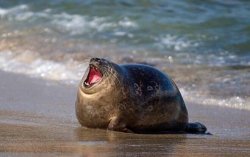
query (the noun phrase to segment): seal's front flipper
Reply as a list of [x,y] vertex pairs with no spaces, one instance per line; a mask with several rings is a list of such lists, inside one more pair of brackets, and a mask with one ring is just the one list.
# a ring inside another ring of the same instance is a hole
[[206,126],[198,122],[194,122],[196,123],[188,123],[188,124],[185,130],[187,133],[196,134],[205,134],[207,130]]
[[110,120],[110,122],[107,129],[110,130],[116,131],[129,133],[133,133],[130,129],[126,128],[126,124],[120,119],[116,117],[112,117]]

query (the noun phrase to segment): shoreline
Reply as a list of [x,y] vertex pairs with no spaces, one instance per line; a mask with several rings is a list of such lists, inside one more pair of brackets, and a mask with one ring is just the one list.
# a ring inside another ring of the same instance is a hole
[[57,82],[28,77],[20,74],[16,74],[0,71],[1,80],[0,83],[0,89],[1,93],[0,98],[0,156],[32,156],[36,155],[43,156],[56,156],[60,155],[67,156],[134,156],[150,156],[154,155],[161,156],[170,155],[183,156],[184,152],[186,156],[220,156],[224,155],[231,156],[245,156],[250,155],[250,118],[249,120],[250,111],[214,106],[207,106],[186,102],[187,107],[189,112],[190,122],[199,121],[206,125],[209,132],[213,134],[212,136],[208,135],[192,135],[190,134],[178,135],[173,134],[157,135],[130,134],[113,132],[96,129],[88,129],[80,127],[75,116],[75,108],[74,104],[76,93],[76,86],[62,84]]

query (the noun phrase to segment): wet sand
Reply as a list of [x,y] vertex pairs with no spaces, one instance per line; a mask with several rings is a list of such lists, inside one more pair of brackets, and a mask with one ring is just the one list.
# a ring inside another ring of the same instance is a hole
[[170,156],[250,156],[250,111],[233,109],[211,106],[204,106],[190,102],[186,102],[190,117],[190,121],[199,121],[205,124],[212,135],[171,134],[155,135],[148,135],[121,133],[95,129],[88,129],[80,127],[76,119],[74,104],[76,93],[76,87],[72,85],[65,85],[57,82],[47,81],[35,78],[31,78],[21,75],[13,74],[0,71],[0,152],[0,156],[79,156],[83,157],[108,156]]

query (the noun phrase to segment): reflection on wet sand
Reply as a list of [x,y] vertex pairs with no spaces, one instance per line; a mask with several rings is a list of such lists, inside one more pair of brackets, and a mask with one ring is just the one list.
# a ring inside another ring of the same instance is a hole
[[77,156],[135,156],[151,156],[153,155],[162,156],[169,154],[175,153],[175,145],[183,145],[185,140],[185,135],[141,135],[121,133],[102,130],[94,129],[76,128],[54,127],[48,127],[17,125],[1,124],[0,132],[1,136],[1,140],[0,151],[8,153],[27,153],[50,154],[56,153],[65,154],[69,154]]
[[243,156],[249,153],[249,141],[223,139],[216,136],[179,135],[172,134],[162,135],[149,135],[133,134],[114,132],[96,129],[90,129],[78,127],[49,127],[17,125],[1,124],[0,132],[1,140],[0,151],[8,155],[15,153],[22,156],[33,156],[34,154],[40,156],[53,155],[94,157],[99,156],[165,156],[169,155],[186,156],[199,156],[203,154],[203,156],[211,156],[231,155],[236,153]]
[[81,143],[89,145],[89,141],[95,141],[97,144],[92,143],[94,147],[94,145],[98,144],[102,145],[101,149],[93,148],[91,153],[95,154],[99,152],[108,156],[155,156],[157,153],[157,156],[165,156],[166,154],[170,154],[174,153],[175,149],[175,145],[182,144],[185,139],[185,135],[148,135],[134,134],[122,133],[110,131],[78,128],[76,130],[76,134],[78,137],[78,139]]

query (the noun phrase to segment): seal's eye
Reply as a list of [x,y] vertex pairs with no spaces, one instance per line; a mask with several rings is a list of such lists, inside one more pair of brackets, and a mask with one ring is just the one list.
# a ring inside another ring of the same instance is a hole
[[92,65],[90,65],[90,67],[88,75],[85,81],[84,82],[85,86],[86,86],[88,87],[93,85],[100,81],[102,78],[102,74],[99,69]]

